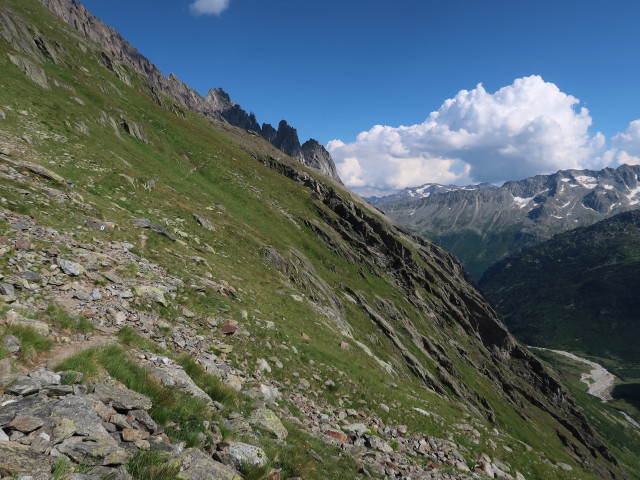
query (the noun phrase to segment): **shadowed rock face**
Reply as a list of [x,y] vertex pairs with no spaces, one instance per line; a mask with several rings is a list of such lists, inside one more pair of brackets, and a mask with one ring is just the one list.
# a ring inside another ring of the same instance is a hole
[[274,135],[274,128],[269,124],[265,124],[263,127],[266,133],[265,138],[271,137],[273,140],[269,140],[274,146],[293,158],[305,164],[296,128],[291,127],[284,119],[279,124],[277,130]]
[[[314,141],[304,150],[300,145],[296,129],[292,127],[283,119],[280,123],[277,132],[268,123],[261,129],[253,112],[248,113],[237,104],[233,103],[229,95],[222,88],[211,89],[204,98],[195,90],[180,80],[172,73],[166,78],[153,63],[141,54],[118,33],[88,12],[85,7],[73,0],[39,0],[59,17],[98,44],[105,50],[106,54],[103,58],[104,64],[126,83],[131,83],[125,80],[126,74],[118,68],[118,63],[127,65],[143,76],[157,103],[164,104],[161,93],[176,100],[183,106],[218,121],[223,121],[239,128],[259,133],[268,141],[281,150],[305,165],[319,170],[326,175],[341,183],[331,156],[321,145]],[[27,41],[24,48],[33,49]],[[12,23],[12,32],[17,29]],[[19,39],[24,37],[16,35]]]
[[335,165],[329,152],[319,143],[315,139],[310,139],[302,145],[302,153],[304,160],[303,164],[318,170],[329,177],[339,181],[342,183],[337,173]]

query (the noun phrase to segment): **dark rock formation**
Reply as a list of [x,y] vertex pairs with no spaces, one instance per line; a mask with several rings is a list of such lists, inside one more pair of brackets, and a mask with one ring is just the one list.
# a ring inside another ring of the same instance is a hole
[[[288,125],[287,121],[283,120],[278,124],[278,129],[272,141],[270,141],[274,146],[293,158],[304,164],[302,150],[296,129]],[[270,136],[274,128],[267,124],[266,129]]]

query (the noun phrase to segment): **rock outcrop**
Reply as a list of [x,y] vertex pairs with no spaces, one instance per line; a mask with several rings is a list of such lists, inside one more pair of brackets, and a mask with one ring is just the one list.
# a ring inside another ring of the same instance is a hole
[[292,127],[283,119],[279,124],[277,130],[274,135],[274,128],[269,124],[264,124],[263,129],[267,132],[263,136],[270,139],[269,141],[277,148],[281,150],[288,155],[304,164],[304,160],[301,147],[296,129]]
[[334,163],[330,154],[320,143],[313,139],[310,139],[302,145],[302,151],[303,163],[308,166],[314,168],[329,177],[337,180],[341,183]]

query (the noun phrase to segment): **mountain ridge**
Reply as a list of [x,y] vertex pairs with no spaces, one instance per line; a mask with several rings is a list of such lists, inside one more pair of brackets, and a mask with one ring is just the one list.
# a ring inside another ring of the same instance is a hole
[[427,198],[432,194],[449,192],[459,190],[494,189],[499,188],[493,184],[487,183],[473,184],[462,186],[450,184],[446,185],[435,183],[427,183],[416,187],[407,187],[395,193],[380,197],[375,196],[369,197],[364,197],[370,204],[378,206],[403,201],[416,200],[422,198]]
[[458,256],[473,278],[477,281],[488,266],[508,254],[550,238],[555,234],[577,227],[591,224],[620,212],[640,207],[640,166],[622,165],[615,169],[609,167],[599,171],[585,170],[561,170],[551,175],[539,175],[519,181],[510,181],[495,189],[460,190],[433,194],[426,198],[388,203],[379,207],[391,218],[413,231],[429,238]]
[[[232,101],[229,95],[222,88],[213,88],[203,97],[194,89],[182,81],[172,72],[166,78],[159,69],[116,31],[94,16],[77,0],[40,0],[43,5],[77,30],[101,45],[114,59],[127,65],[149,80],[147,84],[157,103],[163,104],[162,95],[166,95],[192,111],[200,113],[214,120],[226,122],[237,127],[256,132],[270,141],[271,125],[265,124],[261,127],[253,112],[248,113]],[[276,147],[307,166],[317,169],[334,180],[341,183],[333,159],[323,146],[314,141],[303,151],[300,146],[297,131],[282,120],[277,133]],[[125,73],[120,70],[111,62],[103,58],[106,66],[110,69],[126,83],[130,81]],[[174,112],[178,112],[180,107],[174,104]]]

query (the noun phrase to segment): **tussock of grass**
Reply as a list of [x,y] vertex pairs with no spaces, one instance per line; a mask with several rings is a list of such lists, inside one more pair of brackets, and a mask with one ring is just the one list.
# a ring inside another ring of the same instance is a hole
[[129,460],[126,466],[128,471],[135,480],[175,480],[179,474],[180,468],[178,464],[175,460],[172,461],[165,453],[155,450],[139,451]]
[[137,334],[134,329],[128,326],[125,326],[118,331],[117,336],[121,343],[129,346],[133,346],[144,350],[159,354],[168,354],[168,352],[151,340],[143,337]]
[[272,470],[272,469],[269,463],[261,466],[257,465],[245,464],[241,466],[240,471],[244,480],[265,480]]
[[[82,351],[66,359],[55,367],[55,371],[75,371],[83,374],[83,381],[96,376],[99,374],[99,367],[96,358],[98,348],[91,348]],[[68,381],[71,381],[70,376]],[[62,379],[65,380],[66,377]]]
[[236,392],[222,383],[220,379],[207,373],[192,357],[184,355],[178,360],[178,364],[183,367],[185,371],[194,381],[197,385],[215,401],[223,403],[232,403],[238,400]]
[[[19,356],[24,360],[29,360],[34,357],[37,353],[48,351],[50,351],[53,346],[53,340],[42,335],[37,332],[32,328],[18,325],[7,325],[0,329],[0,338],[10,334],[14,336],[20,340],[21,344],[19,352]],[[0,358],[3,358],[3,352],[0,351]],[[5,357],[8,356],[9,352],[5,351]]]
[[149,413],[156,422],[167,427],[167,432],[172,440],[185,440],[188,447],[197,445],[199,441],[199,434],[204,431],[203,421],[212,418],[208,407],[204,401],[183,393],[174,388],[165,387],[153,379],[148,370],[129,360],[124,349],[118,345],[109,346],[85,350],[67,359],[56,367],[56,371],[72,370],[82,372],[85,376],[85,380],[98,374],[102,368],[111,376],[121,382],[128,388],[148,396],[152,400],[153,406]]
[[51,324],[63,329],[68,329],[75,333],[81,333],[85,334],[94,330],[94,325],[82,316],[77,319],[72,318],[62,307],[55,305],[51,305],[44,311],[44,320]]
[[71,466],[67,458],[61,457],[56,460],[52,473],[53,480],[62,480],[68,478],[72,470]]

